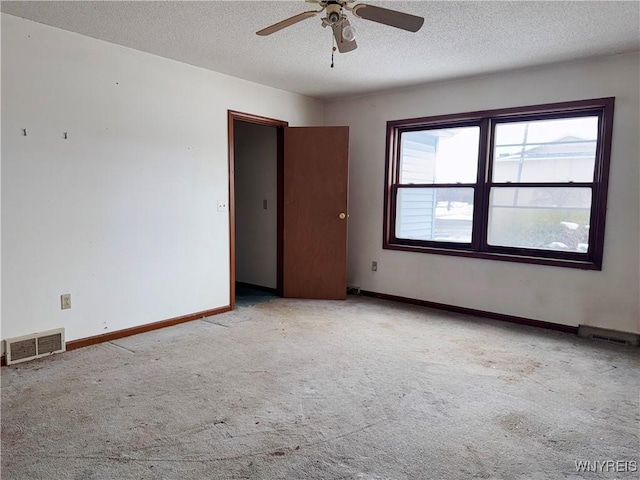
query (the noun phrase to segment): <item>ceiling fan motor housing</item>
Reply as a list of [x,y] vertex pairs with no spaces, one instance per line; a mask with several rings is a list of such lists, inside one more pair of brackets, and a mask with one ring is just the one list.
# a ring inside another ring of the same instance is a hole
[[330,24],[332,25],[338,23],[338,22],[340,19],[340,14],[336,13],[337,12],[333,12],[329,14],[328,15],[328,19]]
[[327,20],[330,25],[334,25],[338,23],[341,19],[341,15],[342,5],[337,2],[330,2],[326,8],[327,16]]

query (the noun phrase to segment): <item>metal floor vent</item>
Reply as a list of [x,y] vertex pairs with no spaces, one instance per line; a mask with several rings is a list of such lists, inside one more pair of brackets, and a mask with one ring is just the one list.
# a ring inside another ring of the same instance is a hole
[[7,365],[24,362],[56,353],[64,352],[66,348],[64,333],[64,328],[18,337],[11,338],[5,340],[6,354],[6,361]]
[[623,332],[595,327],[579,325],[578,334],[579,336],[592,339],[614,343],[619,345],[640,346],[640,335],[631,333]]
[[625,340],[612,337],[605,336],[596,334],[592,334],[589,338],[600,340],[611,342],[624,345],[628,345],[630,343]]

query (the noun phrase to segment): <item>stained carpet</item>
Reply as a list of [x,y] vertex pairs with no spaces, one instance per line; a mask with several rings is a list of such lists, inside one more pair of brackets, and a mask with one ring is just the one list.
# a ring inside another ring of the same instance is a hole
[[23,480],[230,479],[497,479],[522,480],[636,478],[633,473],[591,473],[576,470],[576,461],[638,461],[639,349],[586,340],[567,334],[360,297],[341,302],[276,299],[224,314],[73,351],[2,370],[2,478]]

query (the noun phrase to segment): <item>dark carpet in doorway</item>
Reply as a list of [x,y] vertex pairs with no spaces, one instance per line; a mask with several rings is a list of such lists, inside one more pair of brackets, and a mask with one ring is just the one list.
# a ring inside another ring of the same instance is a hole
[[238,308],[252,306],[261,303],[270,301],[278,297],[273,293],[264,291],[241,285],[236,285],[236,307]]

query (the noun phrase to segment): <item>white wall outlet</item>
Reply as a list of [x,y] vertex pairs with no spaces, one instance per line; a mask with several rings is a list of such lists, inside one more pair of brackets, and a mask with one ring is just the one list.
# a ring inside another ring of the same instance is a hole
[[226,200],[218,200],[217,205],[217,211],[220,212],[224,212],[228,211],[228,204]]
[[376,261],[372,261],[371,268],[372,271],[376,272],[378,269],[378,262]]
[[65,294],[61,295],[61,309],[70,309],[71,307],[71,294]]

